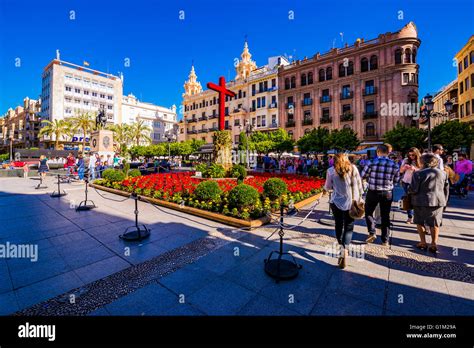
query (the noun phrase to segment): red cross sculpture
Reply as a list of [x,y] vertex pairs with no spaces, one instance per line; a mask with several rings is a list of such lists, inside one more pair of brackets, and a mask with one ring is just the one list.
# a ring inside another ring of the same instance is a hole
[[207,88],[208,88],[215,91],[219,93],[219,130],[222,130],[221,131],[225,129],[225,96],[235,97],[236,95],[235,93],[230,90],[226,89],[226,87],[225,78],[221,76],[220,78],[219,76],[219,85],[217,85],[211,82],[207,83]]

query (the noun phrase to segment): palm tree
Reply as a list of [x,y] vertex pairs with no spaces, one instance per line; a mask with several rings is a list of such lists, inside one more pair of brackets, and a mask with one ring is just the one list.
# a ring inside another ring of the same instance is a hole
[[82,113],[79,113],[75,116],[70,119],[71,123],[71,126],[74,131],[79,130],[81,130],[82,134],[83,134],[82,149],[84,152],[86,142],[86,138],[87,134],[95,128],[95,122],[94,115],[90,112],[86,112]]
[[113,132],[114,136],[114,142],[118,144],[118,146],[120,153],[122,153],[126,151],[128,145],[131,141],[132,140],[131,133],[131,128],[129,125],[125,124],[115,124],[117,125],[112,125],[107,128]]
[[138,120],[138,121],[132,124],[130,128],[130,133],[132,141],[133,140],[135,140],[137,146],[140,145],[140,140],[144,139],[148,142],[151,142],[151,139],[149,135],[151,131],[150,127],[146,126],[143,120]]
[[57,120],[57,119],[52,122],[47,120],[42,121],[46,125],[41,128],[39,135],[40,137],[45,135],[50,137],[54,135],[55,137],[55,149],[58,150],[59,146],[59,139],[67,135],[72,135],[71,126],[69,122],[63,119]]

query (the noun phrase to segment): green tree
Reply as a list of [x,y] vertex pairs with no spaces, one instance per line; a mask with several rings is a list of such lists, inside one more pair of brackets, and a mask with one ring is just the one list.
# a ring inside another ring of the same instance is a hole
[[119,146],[117,146],[120,153],[125,153],[129,143],[131,142],[131,139],[130,126],[126,124],[117,124],[109,127],[110,130],[112,130],[114,137],[114,142]]
[[190,142],[190,143],[192,150],[191,154],[199,150],[206,142],[204,140],[200,139],[192,139]]
[[474,129],[465,122],[460,122],[457,120],[453,120],[449,121],[446,121],[438,125],[433,128],[431,134],[432,144],[442,144],[450,153],[455,149],[462,147],[465,148],[470,149],[471,145],[474,140]]
[[279,128],[278,130],[271,132],[267,133],[268,135],[268,140],[272,141],[274,145],[271,151],[276,152],[280,154],[284,152],[289,152],[293,150],[295,143],[295,142],[286,130]]
[[95,124],[94,115],[90,112],[84,112],[82,113],[78,113],[70,119],[71,125],[72,130],[75,131],[80,130],[83,136],[82,146],[82,150],[84,151],[86,142],[86,136],[90,134],[91,131],[95,128]]
[[351,129],[345,128],[341,130],[336,129],[331,132],[328,137],[329,147],[338,151],[354,151],[360,143],[358,139],[357,134]]
[[331,144],[330,133],[328,129],[319,127],[304,135],[304,136],[299,139],[297,143],[301,152],[303,153],[314,152],[323,153],[327,153],[327,151],[331,149]]
[[248,145],[250,149],[249,143],[249,140],[245,132],[243,130],[239,135],[239,142],[238,149],[241,150],[247,150],[247,147]]
[[58,150],[59,148],[59,140],[65,136],[71,136],[73,132],[72,132],[70,123],[63,119],[57,120],[57,119],[52,122],[47,120],[43,121],[44,126],[40,129],[39,135],[40,137],[45,135],[50,137],[55,136],[55,149]]
[[426,133],[425,131],[419,128],[413,127],[407,127],[399,123],[391,130],[386,132],[384,136],[384,141],[392,145],[394,150],[400,151],[404,154],[412,147],[423,149],[425,143]]

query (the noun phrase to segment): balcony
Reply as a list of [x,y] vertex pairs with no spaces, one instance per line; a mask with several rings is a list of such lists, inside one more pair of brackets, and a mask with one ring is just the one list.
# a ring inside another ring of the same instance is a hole
[[332,123],[332,117],[321,117],[320,120],[320,124],[325,124]]
[[268,128],[278,128],[278,124],[276,123],[271,123]]
[[197,122],[198,121],[197,118],[190,118],[192,119],[187,119],[187,122],[190,123]]
[[198,119],[200,121],[207,121],[208,119],[208,117],[207,116],[203,116]]
[[377,88],[374,86],[365,86],[367,87],[363,88],[363,96],[368,96],[377,94]]
[[200,133],[207,133],[208,132],[207,128],[203,128],[198,131]]
[[217,119],[219,116],[216,114],[212,114],[214,115],[211,115],[207,118],[210,119]]
[[190,134],[197,134],[197,131],[195,130],[187,130],[187,133]]
[[345,113],[340,116],[340,121],[342,122],[353,121],[353,114],[351,113]]
[[340,99],[342,100],[349,99],[353,98],[353,91],[348,91],[340,93]]
[[294,106],[294,102],[290,102],[286,104],[286,109],[293,109],[295,105]]
[[295,127],[295,121],[293,120],[288,120],[286,123],[286,127]]
[[232,126],[231,125],[227,125],[226,127],[225,125],[225,130],[232,130]]
[[364,139],[367,140],[377,140],[378,138],[378,137],[377,133],[367,134],[368,133],[364,134]]
[[313,123],[313,119],[311,118],[307,118],[302,120],[302,124],[303,126],[312,125]]
[[373,111],[369,112],[364,112],[363,117],[363,119],[373,119],[378,117],[378,112],[376,111]]
[[270,109],[275,108],[277,108],[277,103],[272,103],[268,105],[269,110]]
[[320,103],[324,103],[331,102],[331,96],[329,95],[324,95],[320,97]]
[[305,98],[302,102],[302,106],[309,106],[313,104],[313,99],[311,98]]
[[255,112],[256,110],[256,108],[255,107],[251,107],[250,110],[250,112]]
[[207,130],[210,132],[214,132],[219,130],[219,128],[217,127],[212,127]]

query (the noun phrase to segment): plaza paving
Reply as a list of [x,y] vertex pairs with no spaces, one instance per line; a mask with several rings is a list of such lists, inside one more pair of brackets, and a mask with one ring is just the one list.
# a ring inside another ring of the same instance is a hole
[[22,314],[36,315],[319,315],[474,315],[474,194],[467,201],[453,197],[446,212],[440,240],[440,254],[436,257],[413,248],[418,238],[414,226],[405,224],[406,216],[393,204],[394,229],[390,248],[381,248],[379,238],[375,245],[365,246],[366,229],[362,221],[357,222],[353,243],[363,251],[363,258],[350,258],[348,268],[343,271],[337,268],[337,258],[327,254],[335,242],[333,228],[319,224],[317,219],[327,213],[327,198],[323,198],[313,213],[302,223],[301,219],[311,207],[304,208],[296,218],[286,219],[288,224],[302,224],[285,232],[285,248],[292,251],[303,268],[296,279],[277,283],[263,272],[264,260],[278,245],[278,233],[273,234],[275,227],[260,228],[252,231],[241,231],[225,225],[175,211],[140,202],[140,221],[152,229],[151,237],[143,242],[125,242],[117,238],[126,228],[134,224],[133,201],[90,189],[89,195],[99,208],[90,211],[76,212],[73,207],[83,199],[83,185],[76,183],[63,185],[68,195],[59,199],[48,196],[55,189],[54,178],[48,178],[48,189],[35,190],[36,180],[19,178],[2,178],[0,182],[0,243],[35,244],[40,249],[37,263],[26,259],[0,259],[0,315]]

